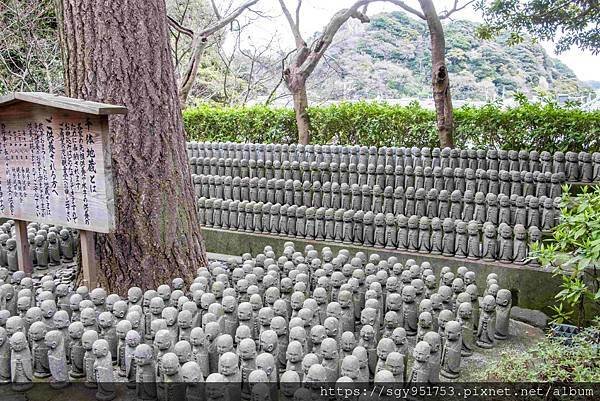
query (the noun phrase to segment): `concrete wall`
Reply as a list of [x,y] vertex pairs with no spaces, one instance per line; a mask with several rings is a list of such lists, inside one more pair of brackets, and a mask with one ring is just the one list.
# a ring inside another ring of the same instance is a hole
[[485,287],[485,280],[488,274],[497,273],[501,287],[509,289],[513,295],[513,305],[525,308],[541,310],[547,314],[551,314],[550,306],[555,304],[554,297],[559,290],[560,278],[552,276],[552,273],[539,267],[534,267],[494,262],[488,262],[412,252],[360,246],[333,242],[309,240],[284,236],[276,236],[210,228],[203,228],[202,231],[208,252],[232,255],[240,255],[244,253],[250,253],[254,255],[263,252],[264,247],[268,245],[272,246],[276,253],[281,253],[285,242],[294,241],[297,250],[303,250],[306,244],[311,244],[320,251],[324,246],[330,247],[334,253],[343,248],[348,249],[352,254],[361,251],[367,254],[377,253],[384,258],[395,256],[403,263],[408,259],[414,259],[419,263],[429,261],[437,276],[442,266],[449,266],[455,271],[458,266],[465,266],[477,273],[477,284],[481,292]]

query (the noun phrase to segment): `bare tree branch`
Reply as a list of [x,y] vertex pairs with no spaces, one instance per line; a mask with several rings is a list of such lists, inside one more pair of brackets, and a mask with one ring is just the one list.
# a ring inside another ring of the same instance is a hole
[[256,4],[259,0],[250,0],[245,3],[239,7],[227,16],[219,20],[215,23],[197,34],[201,37],[206,37],[211,35],[218,31],[227,25],[232,21],[243,13],[247,9],[252,6]]
[[296,12],[297,17],[295,22],[289,10],[285,4],[284,0],[279,0],[282,11],[285,16],[287,20],[295,40],[296,46],[298,49],[306,46],[306,43],[302,37],[298,26],[299,22],[299,13],[302,1],[298,0]]
[[359,0],[349,8],[338,11],[332,18],[328,25],[324,29],[322,34],[317,38],[311,47],[310,53],[305,61],[300,68],[300,72],[304,78],[307,78],[315,68],[325,52],[332,42],[335,35],[343,24],[350,18],[355,18],[364,23],[369,22],[369,18],[357,9],[377,0]]
[[170,27],[174,28],[175,30],[192,38],[194,37],[194,33],[191,29],[184,27],[176,21],[176,20],[169,16],[167,16],[168,22]]
[[220,19],[212,25],[197,33],[192,40],[192,45],[193,51],[185,71],[179,84],[180,100],[183,107],[195,80],[199,65],[204,51],[208,45],[208,37],[219,31],[230,23],[243,13],[247,9],[256,4],[260,0],[249,0],[225,17]]
[[397,5],[406,11],[424,20],[426,19],[424,14],[420,11],[407,5],[404,1],[400,0],[386,0],[389,2],[393,4]]
[[300,12],[302,4],[302,0],[297,0],[297,5],[295,13],[295,18],[296,26],[298,29],[299,31],[300,27]]
[[443,11],[439,16],[440,19],[446,19],[456,12],[458,12],[464,9],[474,2],[476,0],[472,0],[466,1],[463,5],[459,5],[459,0],[455,0],[453,6],[450,10]]
[[214,0],[211,0],[211,5],[214,13],[218,21],[219,19],[220,21],[221,17],[218,7],[216,5]]

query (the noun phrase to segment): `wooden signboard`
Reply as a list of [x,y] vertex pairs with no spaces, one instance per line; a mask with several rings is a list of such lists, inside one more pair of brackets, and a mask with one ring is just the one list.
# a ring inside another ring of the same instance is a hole
[[[87,232],[109,233],[115,225],[108,114],[125,114],[127,108],[41,93],[13,93],[0,98],[0,216],[21,222],[30,221],[63,226],[81,230],[82,236],[82,252],[94,254],[93,249],[83,249],[84,243],[93,244]],[[26,235],[23,228],[22,223],[17,223],[17,234]],[[28,255],[19,247],[19,255]]]

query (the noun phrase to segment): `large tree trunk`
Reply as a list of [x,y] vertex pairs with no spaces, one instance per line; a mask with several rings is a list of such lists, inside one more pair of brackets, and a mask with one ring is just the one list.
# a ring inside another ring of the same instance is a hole
[[297,125],[298,127],[298,143],[305,145],[309,143],[310,139],[310,122],[308,112],[308,101],[306,89],[305,85],[301,86],[303,87],[298,88],[292,93],[293,97],[294,107]]
[[98,271],[100,285],[112,292],[124,294],[130,286],[139,286],[145,289],[154,288],[176,277],[192,280],[198,267],[206,265],[207,260],[197,218],[173,64],[170,53],[164,0],[130,0],[126,2],[110,0],[58,0],[65,75],[65,90],[68,96],[122,105],[128,108],[128,115],[110,117],[117,226],[113,233],[106,235],[96,235],[96,253],[99,260]]
[[431,42],[432,62],[432,79],[433,97],[436,110],[438,135],[441,147],[454,147],[453,134],[453,115],[448,72],[445,61],[445,40],[443,28],[439,17],[431,0],[419,0],[420,5],[428,24]]
[[283,74],[283,78],[287,88],[291,93],[293,98],[294,108],[298,131],[298,143],[303,144],[308,144],[310,140],[310,121],[308,113],[308,100],[306,88],[306,79],[303,78],[298,66],[292,65],[284,70]]

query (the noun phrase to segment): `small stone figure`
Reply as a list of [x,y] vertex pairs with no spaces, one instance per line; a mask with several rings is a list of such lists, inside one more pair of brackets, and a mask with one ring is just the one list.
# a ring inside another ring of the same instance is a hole
[[48,349],[45,342],[45,336],[47,332],[47,328],[43,323],[38,321],[39,322],[33,322],[29,329],[29,338],[32,345],[33,367],[33,376],[40,378],[46,378],[50,376],[48,357]]
[[98,340],[98,333],[93,330],[89,330],[83,332],[82,339],[82,345],[85,351],[84,356],[84,365],[85,380],[84,385],[89,388],[96,388],[97,386],[96,378],[93,366],[96,358],[93,353],[93,345],[96,340]]
[[11,370],[10,366],[11,362],[11,349],[8,335],[4,327],[0,326],[0,384],[6,384],[11,382]]
[[18,256],[17,243],[14,237],[6,240],[6,264],[9,270],[9,271],[16,272],[18,269]]
[[38,269],[47,269],[49,262],[49,258],[47,245],[46,240],[43,235],[36,235],[35,240],[36,260]]
[[60,254],[64,262],[69,263],[73,261],[74,256],[74,252],[73,239],[68,229],[64,229],[59,232],[60,237],[59,240]]
[[125,357],[124,355],[125,363],[125,376],[128,381],[127,388],[135,388],[136,374],[136,370],[135,351],[138,345],[140,345],[142,338],[138,332],[134,330],[130,330],[126,335],[125,344]]
[[486,295],[483,299],[481,305],[481,312],[482,310],[479,320],[476,345],[482,348],[492,348],[495,344],[494,337],[495,331],[495,317],[496,301],[493,295]]
[[514,228],[514,232],[513,257],[514,263],[520,264],[524,263],[527,257],[528,250],[527,241],[527,231],[522,224],[517,224]]
[[420,253],[428,253],[432,250],[431,244],[430,225],[430,221],[428,217],[424,216],[419,219],[419,230],[418,245],[419,245],[418,249]]
[[500,340],[504,340],[508,337],[509,333],[509,326],[510,312],[512,305],[512,295],[510,291],[506,289],[500,289],[496,296],[496,307],[495,314],[496,312],[495,329],[494,338]]
[[59,389],[68,386],[69,382],[67,362],[64,345],[64,338],[63,333],[57,330],[53,330],[46,333],[45,338],[45,342],[48,349],[48,359],[50,372],[52,376],[51,381],[51,387]]
[[98,324],[100,331],[99,338],[107,341],[109,349],[111,356],[114,355],[115,363],[117,360],[117,353],[118,341],[115,324],[114,323],[114,317],[111,312],[102,312],[98,317]]
[[445,218],[442,224],[444,235],[443,233],[442,250],[442,254],[448,256],[453,256],[455,251],[455,225],[453,221],[449,218]]
[[48,262],[49,266],[57,266],[61,264],[60,249],[59,242],[57,234],[53,232],[49,232],[47,236],[48,258]]
[[412,369],[409,380],[410,383],[421,383],[428,382],[430,377],[430,369],[428,361],[430,356],[431,348],[429,344],[425,341],[421,341],[416,344],[413,353],[414,361]]
[[115,399],[116,393],[114,382],[115,382],[112,365],[112,358],[109,349],[108,341],[101,339],[94,341],[92,351],[96,359],[93,366],[98,387],[96,394],[96,399],[100,401],[109,401]]
[[457,320],[462,327],[462,331],[461,336],[462,340],[461,355],[466,357],[472,355],[475,343],[474,336],[474,328],[472,316],[473,308],[470,301],[460,303],[457,310]]
[[469,252],[468,243],[469,238],[467,230],[467,223],[459,220],[456,223],[455,249],[455,257],[459,258],[463,258],[467,257]]
[[[9,381],[12,381],[12,388],[14,391],[23,392],[29,390],[33,385],[33,378],[32,357],[29,348],[26,336],[23,332],[15,332],[10,338],[10,347],[11,351],[10,356],[10,377]],[[3,383],[7,382],[2,377]],[[2,334],[0,331],[0,338],[2,338]],[[6,337],[4,337],[4,342],[6,342]],[[0,363],[5,362],[0,359]]]
[[501,262],[508,263],[512,261],[513,257],[513,245],[512,230],[510,226],[505,223],[501,223],[498,229],[500,237],[500,239],[498,246],[498,258]]
[[418,323],[417,342],[424,340],[424,336],[429,332],[433,330],[433,318],[430,312],[424,311],[419,314]]
[[141,344],[136,347],[134,355],[136,368],[136,393],[137,399],[152,401],[157,399],[157,381],[154,355],[150,346],[146,344]]
[[493,224],[489,223],[490,224],[484,224],[483,229],[484,233],[483,242],[482,256],[483,260],[487,261],[491,261],[495,260],[498,250],[497,237],[496,232],[496,228]]
[[406,285],[402,290],[402,297],[403,301],[402,310],[402,317],[401,315],[402,326],[405,329],[408,336],[413,336],[417,334],[418,325],[417,324],[418,319],[417,314],[417,306],[415,302],[416,296],[416,289],[410,285]]
[[462,338],[461,333],[462,329],[459,322],[452,320],[447,322],[445,328],[445,341],[441,359],[441,375],[447,378],[453,379],[458,377],[460,372],[460,366],[462,342]]
[[181,384],[182,380],[180,369],[180,364],[177,357],[174,353],[168,353],[163,355],[161,361],[161,365],[163,373],[163,388],[162,386],[163,393],[159,395],[161,400],[170,401],[184,400],[185,390],[185,386]]
[[75,379],[85,377],[84,368],[84,358],[85,350],[82,343],[82,337],[84,333],[84,325],[80,322],[72,322],[68,328],[68,333],[70,337],[70,349],[67,354],[70,355],[71,367],[69,374],[70,377]]
[[468,259],[477,259],[481,258],[481,254],[480,237],[478,224],[474,221],[470,221],[467,226],[468,239],[468,243],[467,247],[468,251]]

